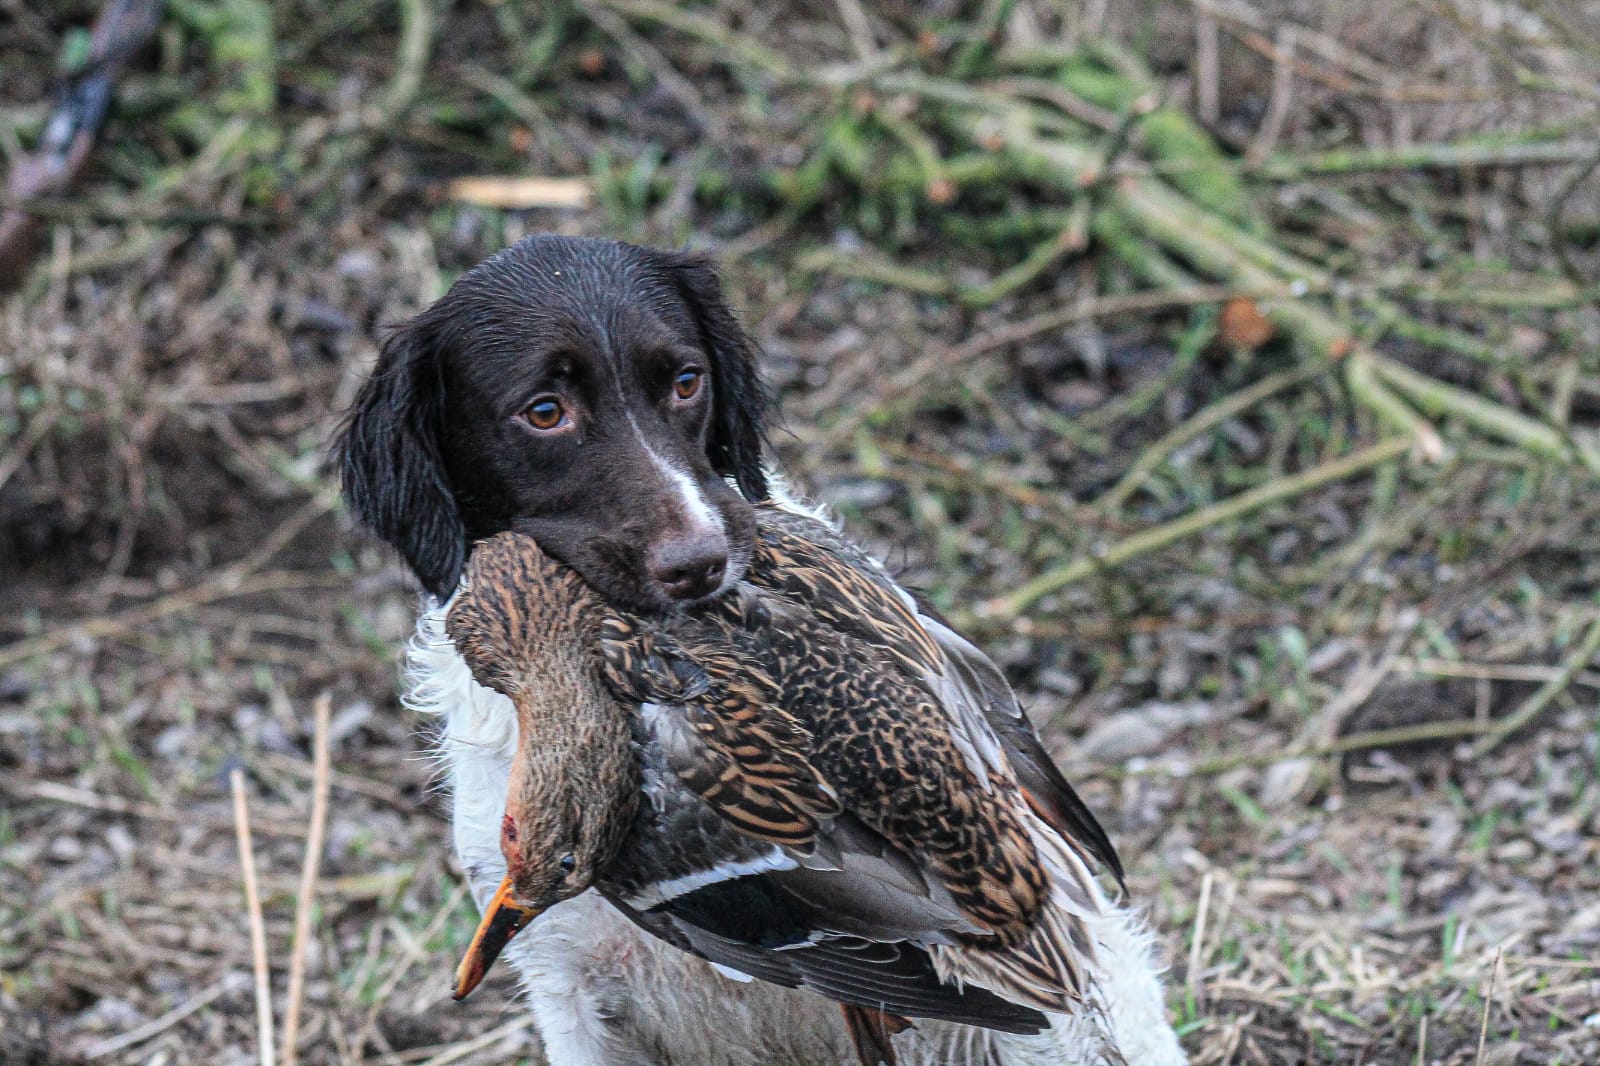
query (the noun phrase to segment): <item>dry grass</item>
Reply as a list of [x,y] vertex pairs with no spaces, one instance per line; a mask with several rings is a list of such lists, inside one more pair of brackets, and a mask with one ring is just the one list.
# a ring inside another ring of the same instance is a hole
[[[0,580],[20,605],[0,626],[0,1063],[259,1063],[249,931],[228,777],[245,778],[277,1033],[296,999],[302,1063],[540,1062],[507,983],[457,1007],[445,979],[472,926],[416,721],[396,704],[394,663],[414,598],[395,561],[348,527],[328,487],[322,451],[385,323],[415,311],[463,267],[526,231],[556,229],[719,247],[785,404],[780,457],[864,539],[993,649],[1119,843],[1172,961],[1173,1004],[1197,1063],[1586,1063],[1600,1060],[1600,501],[1590,458],[1600,409],[1600,182],[1590,165],[1600,75],[1600,11],[1582,4],[1048,3],[765,5],[759,15],[638,0],[551,6],[401,4],[174,3],[155,53],[138,66],[82,190],[55,211],[41,259],[0,309]],[[10,159],[38,135],[54,51],[90,10],[9,7],[0,52],[0,152]],[[446,182],[468,176],[590,178],[590,206],[512,210],[449,201]],[[1035,134],[986,156],[984,117],[1022,101]],[[1028,152],[1085,152],[1100,174],[1077,192]],[[315,770],[315,701],[326,693],[331,771]],[[321,833],[321,868],[303,885],[307,841]]]

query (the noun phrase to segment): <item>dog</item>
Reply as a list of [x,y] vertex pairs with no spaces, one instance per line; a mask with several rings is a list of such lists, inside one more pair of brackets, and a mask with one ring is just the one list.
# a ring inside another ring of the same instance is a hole
[[755,529],[749,502],[768,498],[762,428],[768,401],[757,374],[754,347],[731,313],[710,260],[701,255],[555,236],[535,236],[499,253],[462,276],[444,299],[387,336],[378,368],[357,397],[340,442],[344,491],[357,516],[399,551],[430,594],[449,597],[472,543],[507,529],[529,534],[610,600],[647,612],[714,596],[742,577]]
[[[758,376],[756,346],[736,321],[709,257],[600,240],[541,235],[525,239],[464,273],[442,299],[386,336],[375,371],[361,389],[336,443],[345,495],[353,514],[399,552],[428,595],[408,657],[406,703],[441,721],[440,753],[452,797],[454,846],[480,909],[505,874],[499,838],[517,726],[511,701],[476,683],[444,631],[444,615],[473,543],[507,529],[529,534],[551,555],[576,569],[602,596],[640,612],[671,612],[720,594],[743,576],[756,532],[752,504],[767,500],[805,511],[763,462],[769,399]],[[504,955],[521,975],[550,1066],[848,1066],[858,1061],[831,1002],[721,970],[640,930],[592,891],[552,908],[511,944]],[[894,1039],[903,1066],[1036,1066],[1125,1061],[1143,1066],[1181,1066],[1186,1060],[1167,1019],[1150,934],[1128,909],[1105,900],[1089,923],[1098,962],[1084,1010],[1053,1018],[1050,1030],[1022,1037],[928,1021]]]

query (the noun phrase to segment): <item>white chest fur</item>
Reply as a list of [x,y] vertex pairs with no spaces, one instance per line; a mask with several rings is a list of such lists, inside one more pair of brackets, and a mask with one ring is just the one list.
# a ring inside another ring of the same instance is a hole
[[[733,982],[700,960],[644,934],[591,891],[550,910],[508,947],[504,957],[519,976],[552,1066],[855,1066],[836,1007],[820,997],[759,982]],[[1033,1037],[1008,1037],[970,1028],[923,1022],[894,1041],[904,1066],[1059,1066],[1124,1061],[1135,1066],[1181,1066],[1186,1060],[1166,1018],[1149,935],[1130,911],[1107,902],[1093,928],[1099,943],[1095,1001],[1077,1016],[1055,1018],[1051,1030]],[[451,797],[454,848],[480,909],[505,873],[498,839],[517,728],[511,701],[477,683],[444,631],[444,606],[425,611],[407,653],[407,707],[441,718],[439,752]]]

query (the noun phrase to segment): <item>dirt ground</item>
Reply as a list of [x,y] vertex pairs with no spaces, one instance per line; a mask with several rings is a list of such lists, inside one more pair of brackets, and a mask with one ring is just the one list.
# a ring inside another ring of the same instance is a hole
[[[537,1041],[503,974],[463,1006],[450,1003],[446,978],[476,922],[449,851],[425,722],[399,705],[397,663],[418,596],[396,559],[350,525],[327,474],[325,448],[382,335],[484,255],[529,232],[553,230],[716,249],[786,415],[775,449],[796,482],[993,652],[1119,847],[1169,961],[1171,1008],[1195,1063],[1600,1063],[1600,304],[1599,5],[1591,2],[971,2],[699,3],[182,0],[121,82],[114,116],[72,197],[36,207],[46,222],[37,257],[0,307],[0,658],[0,1064],[259,1062],[251,944],[229,779],[243,771],[277,1020],[286,1008],[297,891],[312,817],[314,701],[330,697],[331,801],[305,963],[299,1060],[313,1064],[541,1063]],[[0,2],[0,151],[7,167],[34,145],[94,4]],[[502,208],[447,183],[462,176],[582,178],[583,206]],[[1026,106],[1061,159],[1091,159],[1081,178],[1031,165],[1000,119]]]

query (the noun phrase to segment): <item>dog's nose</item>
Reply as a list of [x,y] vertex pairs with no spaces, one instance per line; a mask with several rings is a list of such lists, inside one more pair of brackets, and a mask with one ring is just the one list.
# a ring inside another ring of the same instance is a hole
[[648,562],[650,575],[673,599],[687,601],[698,599],[715,592],[721,583],[728,567],[727,546],[724,537],[702,535],[667,541],[653,546],[649,552]]

